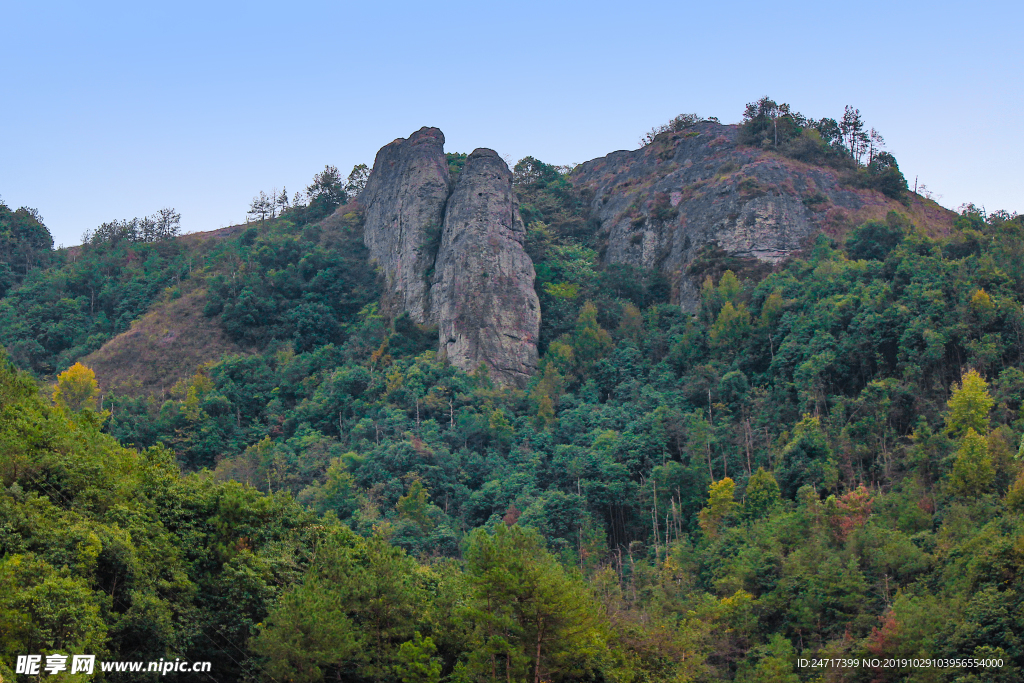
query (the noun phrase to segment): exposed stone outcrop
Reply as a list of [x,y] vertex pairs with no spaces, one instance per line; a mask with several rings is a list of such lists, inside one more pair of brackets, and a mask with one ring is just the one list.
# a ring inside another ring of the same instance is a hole
[[[838,171],[812,166],[737,144],[738,126],[705,122],[678,132],[659,135],[654,142],[636,151],[619,151],[583,164],[572,173],[571,182],[592,192],[591,213],[600,223],[599,229],[605,240],[604,261],[659,269],[673,281],[680,305],[691,311],[698,302],[698,283],[686,274],[687,268],[706,246],[713,245],[731,255],[775,263],[806,244],[809,237],[818,232],[838,232],[854,221],[883,217],[890,208],[907,212],[907,208],[875,191],[856,189],[841,184]],[[918,224],[927,217],[914,217]]]
[[441,349],[455,366],[470,370],[484,362],[492,377],[502,383],[524,386],[536,368],[540,315],[538,298],[534,289],[535,269],[523,246],[525,231],[512,185],[512,175],[504,161],[491,149],[477,149],[468,157],[448,203],[432,289],[433,313],[439,328]]
[[533,264],[523,247],[525,232],[512,186],[512,176],[505,162],[492,150],[478,149],[469,156],[453,190],[443,149],[444,135],[436,128],[422,128],[407,139],[398,139],[380,150],[359,201],[364,208],[364,241],[385,278],[386,308],[392,315],[406,310],[414,321],[438,326],[439,350],[457,367],[472,372],[483,362],[492,378],[501,384],[523,386],[536,368],[540,316],[538,299],[533,288],[535,275]]
[[[359,201],[364,208],[364,241],[386,280],[385,308],[392,316],[406,310],[415,322],[438,326],[439,350],[456,366],[471,372],[483,363],[497,382],[524,386],[536,367],[540,317],[533,264],[524,249],[525,232],[508,167],[492,150],[478,149],[470,155],[454,184],[443,151],[444,136],[437,128],[423,128],[406,139],[399,139],[381,149]],[[619,151],[581,165],[569,177],[590,199],[590,214],[603,244],[602,260],[662,271],[673,284],[673,297],[686,310],[693,310],[699,301],[699,280],[692,266],[709,247],[735,257],[774,263],[801,248],[819,231],[838,235],[850,225],[868,218],[883,218],[890,208],[908,212],[919,227],[936,221],[918,203],[908,208],[874,191],[850,187],[834,169],[810,165],[737,143],[738,127],[705,122],[678,132],[659,134],[652,143],[636,151]]]
[[417,323],[429,323],[429,271],[433,266],[434,254],[444,216],[444,210],[451,184],[447,162],[443,151],[444,137],[440,129],[424,127],[406,139],[398,139],[382,148],[376,156],[373,169],[359,198],[365,217],[364,242],[386,278],[387,308],[394,313],[407,311]]

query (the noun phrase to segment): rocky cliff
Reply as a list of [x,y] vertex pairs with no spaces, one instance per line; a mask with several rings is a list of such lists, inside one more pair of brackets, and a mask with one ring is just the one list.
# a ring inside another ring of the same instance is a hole
[[678,132],[661,134],[650,144],[636,151],[619,151],[583,164],[570,175],[572,183],[592,193],[590,208],[606,245],[603,255],[605,263],[622,263],[661,270],[675,283],[678,300],[685,310],[694,308],[698,301],[698,283],[686,274],[687,268],[704,249],[711,245],[731,255],[775,263],[805,245],[810,236],[819,232],[838,233],[851,224],[870,218],[882,218],[892,208],[911,215],[918,226],[949,217],[924,215],[929,207],[906,207],[874,191],[847,187],[836,170],[807,164],[737,144],[738,126],[705,122]]
[[533,263],[523,249],[525,231],[512,188],[512,176],[506,164],[493,150],[477,149],[469,157],[453,189],[443,149],[444,135],[436,128],[422,128],[407,139],[398,139],[380,150],[359,201],[364,208],[364,241],[386,280],[387,307],[392,314],[407,311],[414,321],[438,326],[439,348],[455,366],[472,372],[483,362],[493,380],[523,387],[536,367],[540,312],[534,285]]
[[477,149],[468,157],[448,203],[432,289],[433,311],[439,330],[441,348],[454,365],[470,369],[483,362],[500,382],[524,386],[536,368],[540,317],[538,297],[534,289],[534,266],[523,247],[526,232],[512,186],[512,175],[504,161],[491,149]]
[[443,151],[444,137],[440,129],[423,127],[406,139],[398,139],[382,148],[376,156],[373,169],[359,198],[364,208],[365,223],[364,240],[373,260],[383,268],[386,279],[387,307],[391,312],[407,311],[415,322],[430,323],[429,272],[433,267],[434,251],[444,218],[444,210],[451,188],[448,165]]

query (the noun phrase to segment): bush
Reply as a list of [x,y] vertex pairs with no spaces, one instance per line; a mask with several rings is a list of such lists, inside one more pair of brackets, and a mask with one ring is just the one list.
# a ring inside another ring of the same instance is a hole
[[885,222],[872,220],[868,221],[854,230],[845,243],[846,251],[851,259],[877,260],[882,261],[902,241],[906,233],[907,219],[903,216],[894,212],[890,212]]
[[882,152],[875,156],[866,169],[870,180],[869,186],[887,196],[894,199],[901,199],[908,189],[907,181],[900,171],[895,157],[887,152]]

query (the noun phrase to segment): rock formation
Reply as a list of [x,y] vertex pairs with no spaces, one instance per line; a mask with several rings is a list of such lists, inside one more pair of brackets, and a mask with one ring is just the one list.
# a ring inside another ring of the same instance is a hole
[[398,139],[382,148],[376,156],[373,169],[359,198],[364,208],[365,223],[364,240],[373,260],[381,266],[387,279],[385,308],[394,314],[406,310],[417,323],[429,323],[429,272],[433,267],[434,253],[444,217],[444,210],[451,186],[448,165],[443,151],[444,137],[440,129],[423,127],[406,139]]
[[834,229],[852,219],[882,218],[892,207],[906,212],[906,208],[876,192],[842,186],[837,172],[737,145],[738,127],[706,122],[677,132],[658,135],[654,142],[636,151],[619,151],[580,165],[569,178],[575,185],[592,193],[591,212],[607,245],[602,257],[606,263],[621,263],[662,270],[675,284],[678,300],[685,310],[692,310],[698,302],[698,284],[685,274],[687,268],[707,246],[714,246],[732,256],[776,262],[805,245],[811,234]]
[[438,325],[441,348],[455,366],[470,369],[483,362],[498,381],[524,386],[536,368],[540,315],[538,298],[534,289],[535,269],[523,246],[526,233],[512,186],[512,175],[504,161],[491,149],[476,149],[467,159],[448,204],[432,289],[433,313]]
[[[380,150],[359,201],[364,208],[364,241],[386,280],[385,310],[392,315],[407,311],[415,322],[438,327],[439,349],[455,366],[471,372],[483,363],[498,383],[524,386],[536,367],[540,317],[533,264],[523,248],[525,233],[508,167],[492,150],[478,149],[469,156],[456,182],[452,181],[443,148],[444,136],[437,128],[423,128],[406,139],[398,139]],[[699,301],[699,282],[688,270],[710,248],[734,257],[775,263],[803,246],[817,232],[838,234],[845,226],[870,218],[883,218],[888,210],[906,208],[872,190],[858,189],[843,183],[839,172],[737,144],[738,127],[704,122],[683,130],[658,135],[653,142],[636,151],[619,151],[583,164],[571,173],[570,181],[590,198],[590,214],[602,243],[604,263],[622,263],[663,272],[673,284],[674,299],[686,310],[694,310]]]
[[535,275],[532,262],[523,248],[525,232],[512,186],[512,176],[506,164],[493,150],[479,149],[470,154],[453,190],[443,149],[444,135],[436,128],[422,128],[407,139],[398,139],[380,150],[359,201],[364,208],[364,241],[386,280],[386,309],[394,315],[406,310],[414,321],[438,326],[440,351],[457,367],[472,372],[483,362],[492,378],[502,384],[524,386],[536,366],[540,316],[538,299],[533,288]]

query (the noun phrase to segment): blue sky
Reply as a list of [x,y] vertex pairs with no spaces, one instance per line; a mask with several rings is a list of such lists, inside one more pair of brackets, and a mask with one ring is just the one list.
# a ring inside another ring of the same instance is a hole
[[211,230],[243,220],[248,203],[260,190],[303,188],[326,163],[346,172],[356,163],[371,163],[378,148],[427,124],[441,127],[450,152],[489,146],[513,161],[529,154],[555,164],[581,162],[620,149],[634,149],[643,132],[683,111],[738,122],[745,103],[766,93],[810,116],[840,116],[846,103],[854,105],[883,135],[912,185],[916,176],[950,208],[971,200],[988,208],[1024,211],[1024,57],[1018,45],[1024,12],[1018,3],[883,2],[845,3],[526,2],[200,3],[81,3],[8,1],[0,4],[0,85],[0,195],[8,205],[37,207],[58,243],[77,244],[81,233],[107,220],[147,215],[166,205],[179,209],[185,231]]

